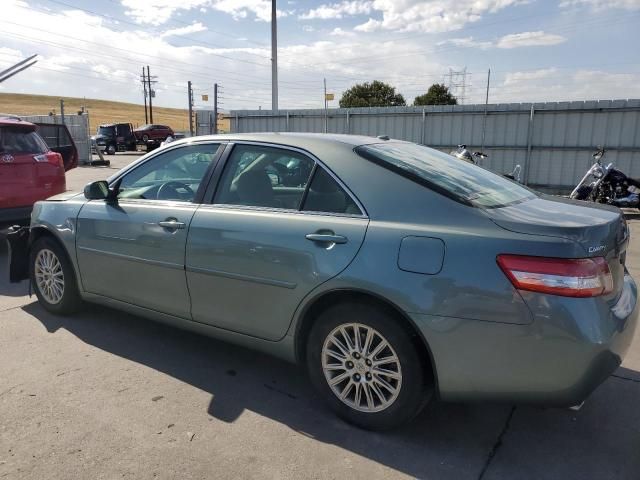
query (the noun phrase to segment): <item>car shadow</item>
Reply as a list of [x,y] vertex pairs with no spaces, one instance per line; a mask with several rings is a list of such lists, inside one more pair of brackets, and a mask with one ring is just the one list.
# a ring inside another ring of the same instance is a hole
[[[263,354],[100,306],[88,306],[83,313],[68,318],[50,315],[35,302],[21,308],[37,319],[52,333],[63,328],[90,345],[164,373],[211,394],[212,398],[208,410],[209,415],[225,422],[234,422],[246,409],[288,426],[292,430],[321,442],[335,445],[414,477],[445,478],[476,478],[492,462],[500,459],[496,452],[509,437],[507,433],[511,422],[522,427],[513,434],[511,443],[527,443],[527,439],[541,437],[543,445],[553,445],[554,437],[560,442],[559,449],[566,448],[566,442],[576,442],[589,437],[584,430],[599,438],[599,443],[619,444],[617,455],[628,453],[635,458],[633,451],[640,443],[640,431],[624,431],[630,407],[640,402],[640,373],[622,368],[615,373],[620,378],[609,380],[594,395],[591,411],[585,414],[564,409],[514,408],[507,405],[479,404],[464,405],[435,402],[408,426],[387,433],[373,433],[354,428],[335,417],[315,395],[302,370],[295,366]],[[610,449],[590,448],[588,444],[576,464],[598,473],[598,466],[610,464]],[[517,469],[526,468],[526,462],[545,462],[544,458],[514,456]],[[609,418],[609,423],[619,425],[626,439],[615,429],[601,430],[603,415]],[[582,430],[575,431],[575,420],[581,416]],[[612,408],[619,396],[626,404]],[[571,465],[571,460],[563,459],[557,467]],[[554,465],[546,464],[547,472],[553,472]],[[521,474],[520,478],[543,478]],[[506,478],[511,478],[514,472],[508,469]],[[637,461],[629,468],[640,467]],[[581,478],[600,478],[588,475]]]
[[100,306],[90,306],[81,314],[69,317],[58,317],[47,312],[36,302],[22,307],[24,311],[39,320],[49,333],[63,328],[90,345],[164,373],[211,394],[212,398],[207,411],[213,418],[232,423],[247,409],[286,425],[297,432],[322,442],[333,444],[415,477],[422,477],[436,465],[443,471],[432,478],[450,478],[453,466],[448,463],[453,447],[464,459],[464,469],[457,478],[475,478],[510,411],[510,406],[463,406],[436,402],[409,426],[386,433],[367,432],[348,425],[333,415],[315,395],[302,370],[294,365],[263,354]]

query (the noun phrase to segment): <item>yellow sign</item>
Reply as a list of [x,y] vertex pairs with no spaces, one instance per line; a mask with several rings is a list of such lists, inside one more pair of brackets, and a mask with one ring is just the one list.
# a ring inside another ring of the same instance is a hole
[[202,101],[203,101],[207,102],[209,98],[208,94],[203,94],[202,97]]
[[334,94],[332,93],[327,93],[326,95],[325,93],[326,100],[329,101],[333,101],[334,99]]

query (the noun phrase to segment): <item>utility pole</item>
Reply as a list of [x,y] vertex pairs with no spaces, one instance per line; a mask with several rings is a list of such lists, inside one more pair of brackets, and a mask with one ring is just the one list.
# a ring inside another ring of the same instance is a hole
[[272,0],[271,28],[272,66],[272,114],[275,115],[278,110],[278,83],[277,60],[277,15],[276,0]]
[[328,109],[327,99],[326,78],[323,79],[324,91],[324,133],[327,133],[328,125],[328,113],[327,109]]
[[214,116],[213,123],[213,134],[217,134],[218,132],[217,120],[218,116],[218,85],[216,82],[214,85],[214,101],[213,118]]
[[60,109],[61,121],[63,125],[65,123],[64,114],[64,99],[60,99]]
[[194,136],[193,119],[193,99],[192,82],[188,80],[188,108],[189,122],[189,126],[190,136]]
[[490,75],[491,71],[488,69],[486,89],[485,106],[483,120],[482,135],[481,150],[484,154],[485,141],[486,129],[486,124],[488,105],[489,94],[490,84]]
[[[150,74],[150,69],[148,65],[147,66],[147,79],[148,83],[149,99],[149,120],[152,125],[153,123],[153,114],[152,99],[154,95],[154,92],[152,87],[152,78]],[[154,81],[153,81],[154,84],[156,82]]]
[[145,124],[149,124],[148,120],[147,101],[147,83],[144,65],[142,68],[142,75],[141,79],[143,87],[144,102],[145,116]]

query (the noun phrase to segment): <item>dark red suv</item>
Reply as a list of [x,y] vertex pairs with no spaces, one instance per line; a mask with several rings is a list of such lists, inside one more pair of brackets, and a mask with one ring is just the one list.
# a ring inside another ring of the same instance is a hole
[[[0,117],[0,221],[19,220],[28,219],[34,203],[65,191],[66,187],[65,170],[76,167],[78,160],[78,153],[68,131],[64,125],[35,124],[23,121],[16,117]],[[48,143],[43,137],[47,137]]]
[[134,130],[134,134],[138,140],[145,143],[151,140],[159,141],[164,141],[169,136],[174,136],[174,131],[168,126],[164,125],[152,124],[144,125]]

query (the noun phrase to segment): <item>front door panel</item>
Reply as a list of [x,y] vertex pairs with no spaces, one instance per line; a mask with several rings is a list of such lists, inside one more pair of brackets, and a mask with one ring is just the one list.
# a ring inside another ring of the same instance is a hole
[[184,256],[188,227],[197,205],[180,202],[166,202],[135,200],[121,200],[116,204],[109,204],[103,201],[90,201],[80,211],[77,223],[77,255],[83,289],[88,292],[101,295],[161,312],[190,319],[190,305],[184,270]]
[[[278,340],[285,335],[295,311],[304,296],[317,286],[335,276],[348,266],[357,253],[364,238],[368,220],[364,218],[344,217],[296,212],[274,211],[206,205],[197,210],[190,227],[186,256],[187,279],[192,301],[192,317],[196,321],[270,340]],[[331,233],[343,237],[346,243],[333,243],[307,239],[306,235],[326,235]]]

